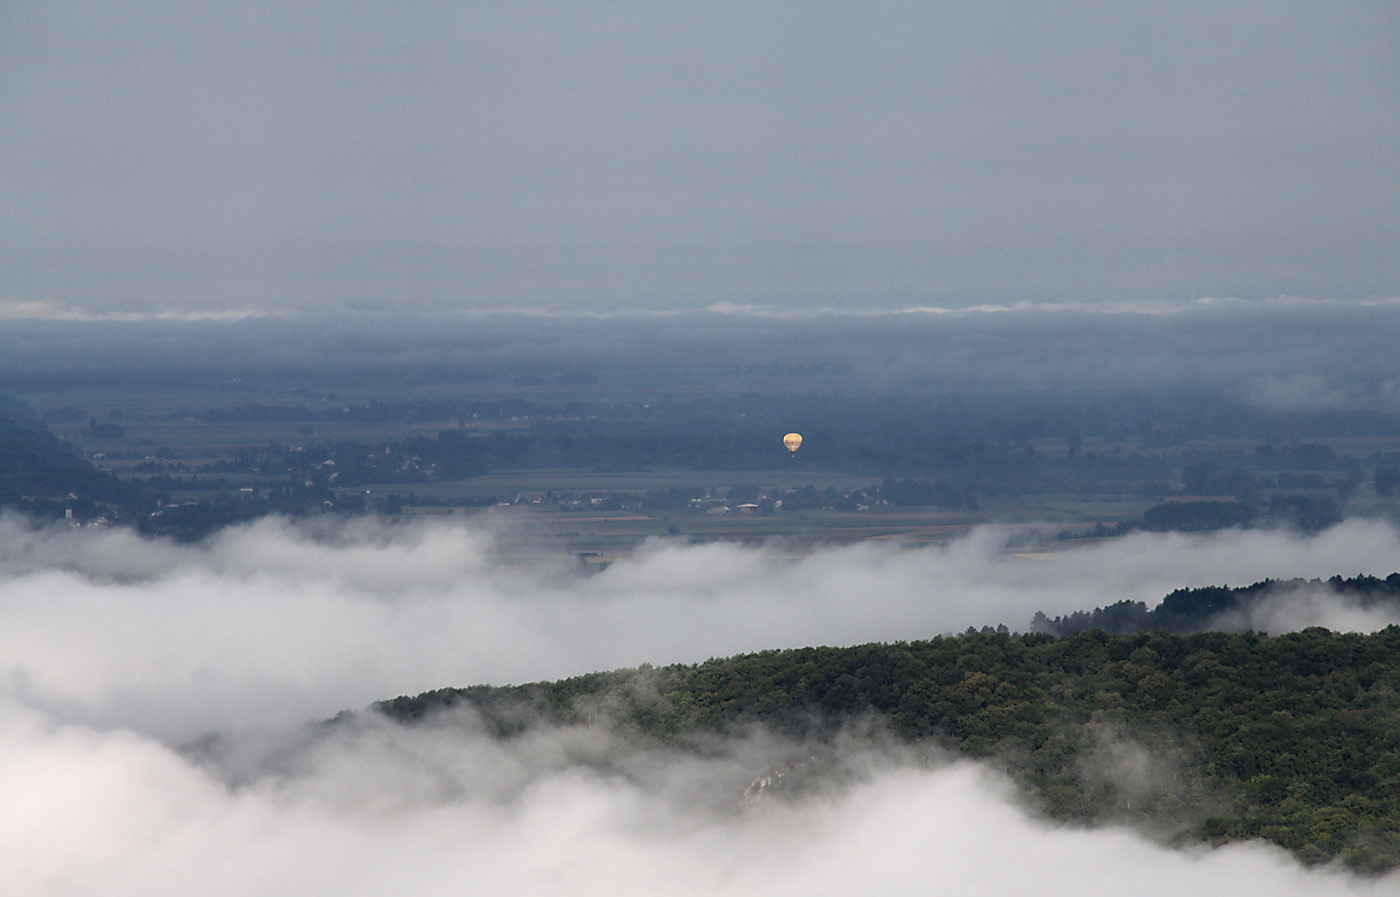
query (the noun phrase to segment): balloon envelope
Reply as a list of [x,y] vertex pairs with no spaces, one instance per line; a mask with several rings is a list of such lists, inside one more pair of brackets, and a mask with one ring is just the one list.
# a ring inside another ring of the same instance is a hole
[[788,450],[795,453],[801,445],[803,440],[800,434],[794,432],[786,434],[783,438],[783,443]]

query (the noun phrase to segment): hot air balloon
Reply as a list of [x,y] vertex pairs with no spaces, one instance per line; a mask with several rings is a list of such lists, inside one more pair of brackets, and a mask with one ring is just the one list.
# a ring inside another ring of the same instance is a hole
[[789,432],[783,438],[783,443],[790,453],[795,453],[801,446],[803,439],[799,433],[793,432]]

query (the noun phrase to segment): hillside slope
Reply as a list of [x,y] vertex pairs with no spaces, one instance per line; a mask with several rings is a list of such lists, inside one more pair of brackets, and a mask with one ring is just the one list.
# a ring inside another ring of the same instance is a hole
[[66,497],[73,494],[78,502],[125,502],[131,499],[132,489],[114,476],[96,470],[91,463],[69,451],[37,423],[23,418],[0,416],[0,505],[20,506],[43,515],[70,500]]
[[1318,628],[1276,637],[1229,633],[1109,635],[1100,629],[1068,636],[981,634],[904,643],[772,651],[687,665],[598,673],[552,683],[443,690],[382,702],[377,710],[408,725],[448,708],[474,707],[501,737],[511,737],[537,724],[596,725],[603,721],[636,738],[685,745],[704,735],[756,724],[821,743],[849,722],[874,715],[898,738],[936,743],[1003,768],[1049,817],[1074,823],[1125,822],[1152,830],[1175,843],[1268,839],[1313,864],[1338,859],[1362,870],[1400,867],[1400,626],[1373,634],[1336,634]]

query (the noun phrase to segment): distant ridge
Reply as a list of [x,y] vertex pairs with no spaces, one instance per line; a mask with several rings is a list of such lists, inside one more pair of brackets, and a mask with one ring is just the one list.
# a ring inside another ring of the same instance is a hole
[[1315,579],[1265,580],[1243,587],[1210,587],[1177,589],[1165,597],[1159,605],[1149,610],[1144,602],[1124,600],[1104,607],[1051,618],[1038,611],[1031,624],[1031,631],[1063,636],[1098,628],[1115,635],[1146,631],[1181,633],[1212,631],[1243,631],[1247,628],[1237,622],[1281,592],[1311,588],[1326,589],[1351,600],[1361,607],[1400,606],[1400,572],[1382,578],[1364,575],[1348,578],[1334,576],[1326,580]]

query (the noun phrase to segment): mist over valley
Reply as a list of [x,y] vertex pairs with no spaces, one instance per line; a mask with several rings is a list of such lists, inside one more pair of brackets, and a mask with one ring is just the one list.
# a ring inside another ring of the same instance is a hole
[[0,893],[40,897],[118,894],[1161,894],[1382,895],[1400,891],[1400,232],[1400,92],[1394,4],[1186,0],[1169,6],[771,3],[284,5],[56,2],[0,6]]

